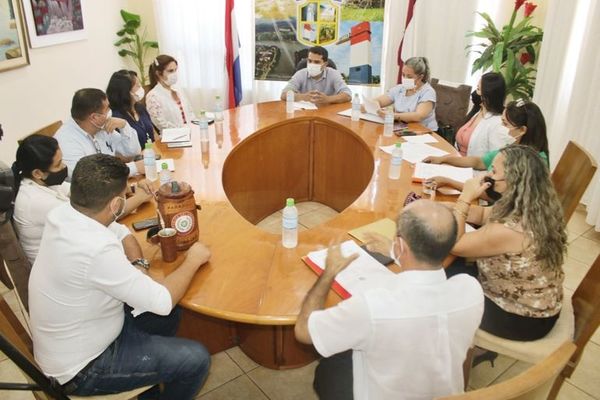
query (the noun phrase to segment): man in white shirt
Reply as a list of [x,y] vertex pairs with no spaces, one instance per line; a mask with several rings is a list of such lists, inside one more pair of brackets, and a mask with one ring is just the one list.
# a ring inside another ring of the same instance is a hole
[[57,207],[49,213],[37,258],[32,269],[29,282],[29,307],[35,359],[45,374],[57,380],[68,394],[85,395],[98,395],[121,392],[148,385],[165,384],[160,398],[177,399],[193,399],[207,376],[211,358],[201,343],[174,337],[181,311],[174,307],[182,297],[198,268],[209,260],[210,252],[203,244],[196,243],[189,249],[185,260],[178,268],[159,283],[146,275],[147,261],[143,259],[141,248],[127,228],[115,222],[125,208],[125,195],[129,169],[122,161],[110,155],[96,154],[81,158],[73,173],[70,202]]
[[[77,90],[72,98],[71,115],[56,133],[55,137],[58,141],[63,154],[63,159],[68,168],[70,181],[75,167],[80,158],[87,155],[103,153],[101,154],[117,155],[126,159],[132,159],[141,154],[141,147],[135,130],[123,119],[113,117],[106,94],[102,90],[91,88]],[[127,162],[131,176],[144,173],[143,160],[132,162]]]
[[447,280],[441,264],[456,241],[457,225],[451,211],[442,205],[429,201],[422,200],[410,204],[401,213],[397,221],[397,233],[390,253],[402,270],[386,288],[373,288],[362,293],[354,293],[352,297],[328,309],[323,309],[326,296],[336,275],[357,257],[342,257],[339,248],[335,246],[329,250],[325,270],[306,297],[295,327],[296,338],[301,342],[313,345],[324,358],[316,369],[314,386],[321,399],[399,399],[422,400],[463,392],[463,363],[482,316],[484,300],[482,289],[475,279],[463,273]]
[[320,46],[314,46],[308,50],[307,63],[307,67],[299,70],[292,77],[281,93],[281,100],[286,100],[287,91],[292,90],[295,94],[295,101],[308,101],[318,104],[342,103],[350,101],[352,97],[352,93],[344,81],[339,71],[332,68],[328,67],[328,53],[326,49]]

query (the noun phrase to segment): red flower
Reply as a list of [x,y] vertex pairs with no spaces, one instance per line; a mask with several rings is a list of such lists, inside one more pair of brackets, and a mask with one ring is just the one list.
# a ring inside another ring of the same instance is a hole
[[529,17],[530,16],[537,6],[537,5],[527,2],[529,3],[525,3],[525,7],[524,14],[525,17]]
[[521,64],[526,64],[526,63],[531,61],[532,58],[531,55],[527,52],[521,54],[520,59]]
[[522,6],[525,1],[526,0],[515,0],[515,6],[514,10],[516,11]]

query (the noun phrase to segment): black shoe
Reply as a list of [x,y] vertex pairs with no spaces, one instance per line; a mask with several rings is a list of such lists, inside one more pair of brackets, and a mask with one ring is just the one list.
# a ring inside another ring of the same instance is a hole
[[489,361],[493,369],[495,360],[498,356],[498,353],[491,351],[487,351],[483,353],[478,355],[473,358],[472,367],[473,368],[480,364],[481,363],[487,361]]

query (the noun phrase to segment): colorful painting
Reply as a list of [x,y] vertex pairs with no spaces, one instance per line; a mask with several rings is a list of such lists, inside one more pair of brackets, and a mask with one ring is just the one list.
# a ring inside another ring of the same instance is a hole
[[289,80],[301,60],[307,57],[307,49],[318,44],[328,49],[329,56],[346,81],[351,84],[376,85],[380,84],[383,34],[383,23],[385,0],[255,0],[255,41],[256,45],[255,80]]
[[31,47],[40,47],[84,39],[86,39],[83,15],[82,0],[24,0],[25,11],[30,38]]
[[18,0],[0,0],[0,71],[3,71],[24,66],[29,64],[22,14],[21,5]]

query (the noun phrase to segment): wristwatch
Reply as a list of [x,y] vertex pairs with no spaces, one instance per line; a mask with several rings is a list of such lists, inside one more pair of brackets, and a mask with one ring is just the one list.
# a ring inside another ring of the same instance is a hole
[[132,261],[131,264],[137,266],[144,268],[146,270],[148,270],[150,266],[150,264],[148,260],[144,258],[139,258]]

